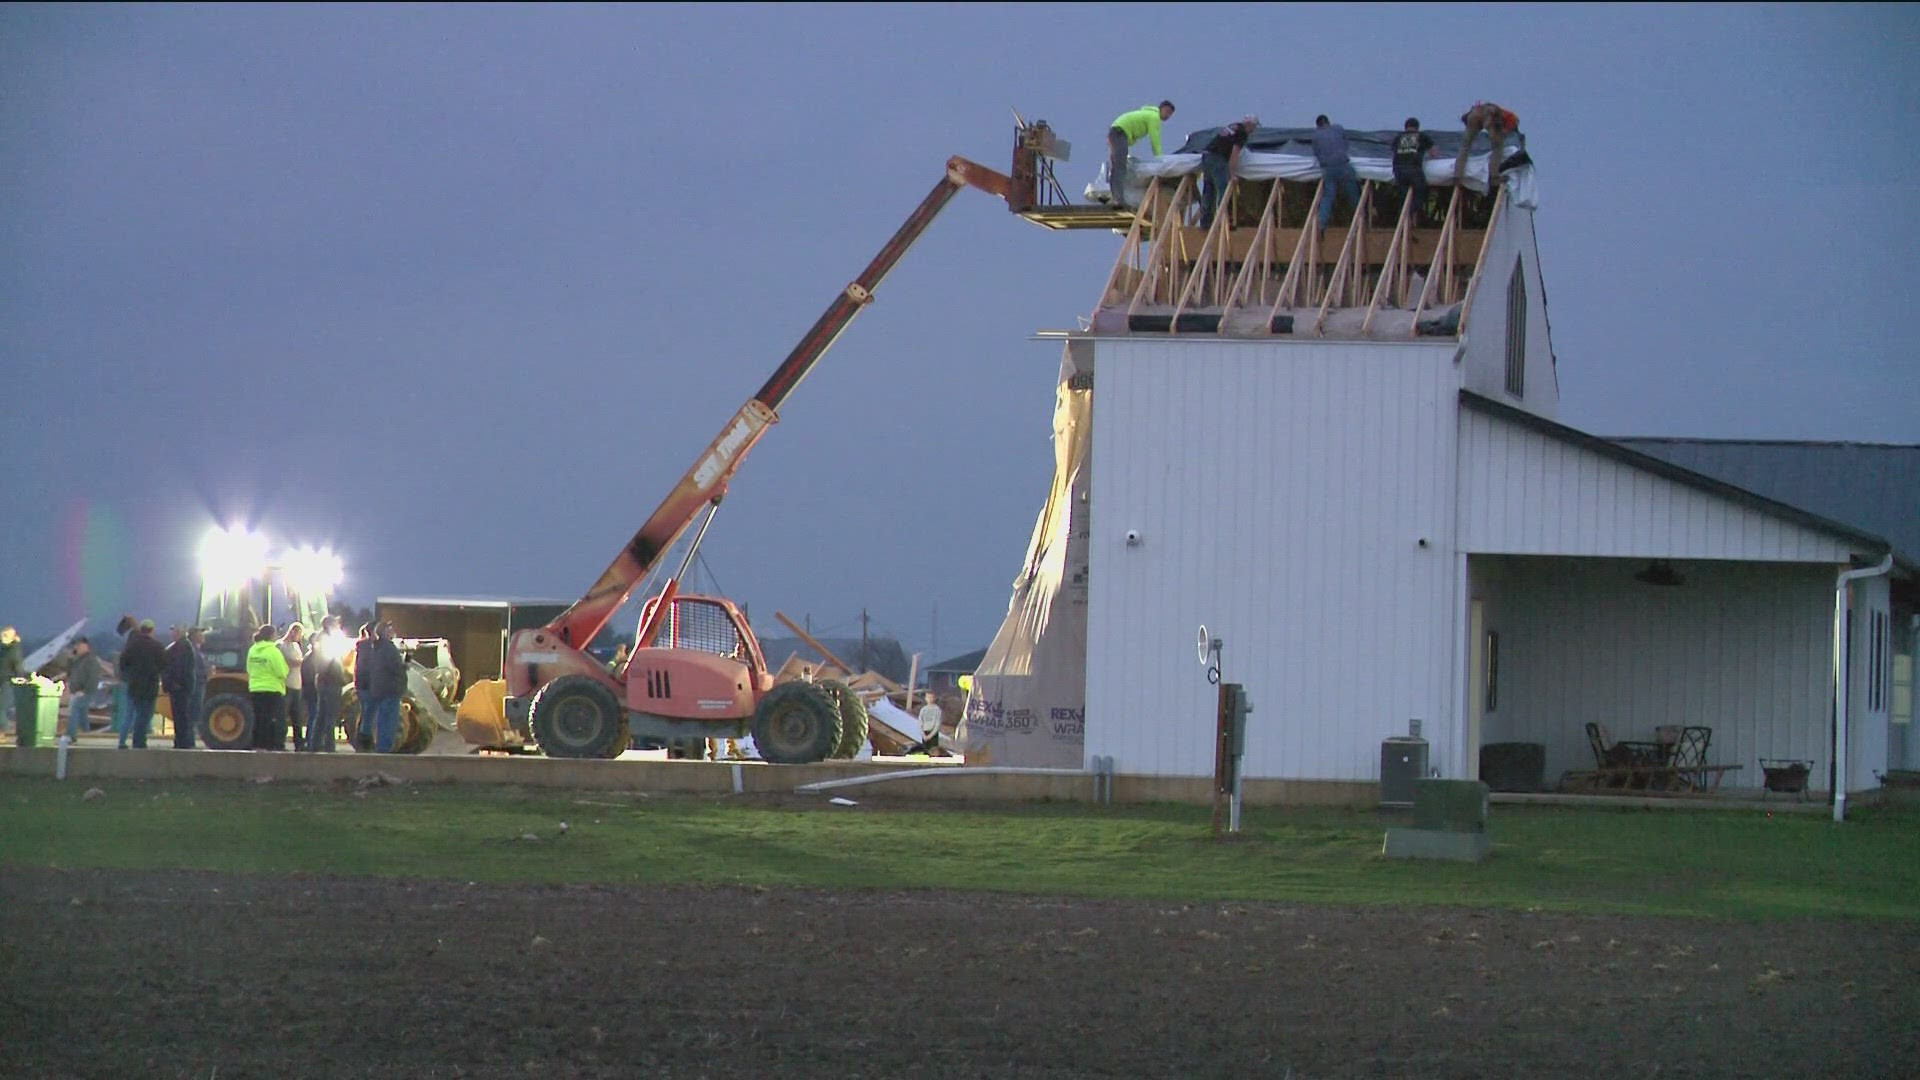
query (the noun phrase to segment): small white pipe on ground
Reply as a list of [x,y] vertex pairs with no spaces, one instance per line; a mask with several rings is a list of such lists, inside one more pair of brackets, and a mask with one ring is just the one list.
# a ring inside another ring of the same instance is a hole
[[73,740],[70,735],[63,734],[56,741],[57,748],[56,757],[56,779],[62,781],[66,778],[67,768],[68,752]]
[[957,767],[917,768],[843,779],[811,783],[794,788],[796,793],[818,793],[893,780],[934,776],[979,775],[1088,776],[1085,769],[1036,767],[996,766]]
[[1850,763],[1847,752],[1850,673],[1847,669],[1849,628],[1850,586],[1856,580],[1885,575],[1891,571],[1894,556],[1890,550],[1881,562],[1873,567],[1843,571],[1837,575],[1835,593],[1833,649],[1835,732],[1832,759],[1834,763],[1833,818],[1835,822],[1844,822],[1848,782],[1847,774]]

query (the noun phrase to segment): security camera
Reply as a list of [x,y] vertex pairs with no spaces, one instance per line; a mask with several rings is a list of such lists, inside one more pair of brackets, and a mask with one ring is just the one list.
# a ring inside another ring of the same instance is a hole
[[1138,546],[1141,541],[1140,533],[1136,530],[1128,530],[1125,535],[1125,541],[1128,546]]

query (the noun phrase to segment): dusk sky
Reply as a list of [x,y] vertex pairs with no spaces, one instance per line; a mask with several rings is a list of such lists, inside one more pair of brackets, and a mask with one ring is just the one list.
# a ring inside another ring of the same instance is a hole
[[[217,520],[246,520],[282,540],[334,544],[347,562],[346,598],[477,594],[574,599],[958,153],[1006,169],[1013,107],[1051,122],[1076,149],[1062,176],[1078,198],[1116,113],[1168,96],[1179,104],[1168,141],[1253,111],[1269,126],[1308,126],[1320,111],[1353,128],[1390,128],[1411,114],[1444,129],[1477,97],[1517,110],[1538,168],[1540,242],[1565,422],[1601,434],[1920,442],[1912,298],[1920,289],[1920,10],[1910,6],[1390,8],[1178,5],[811,7],[0,6],[0,619],[31,637],[127,610],[167,623],[192,615],[199,536]],[[774,609],[857,634],[860,608],[911,648],[948,655],[986,644],[1000,620],[1051,470],[1050,421],[1058,345],[1029,338],[1089,313],[1120,244],[1109,232],[1047,233],[978,192],[962,192],[800,390],[740,474],[703,550],[715,578],[772,635]]]

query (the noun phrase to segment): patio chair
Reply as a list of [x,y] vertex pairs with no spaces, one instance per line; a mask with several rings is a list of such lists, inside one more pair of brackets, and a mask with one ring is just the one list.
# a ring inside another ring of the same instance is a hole
[[1595,760],[1594,787],[1625,787],[1632,777],[1629,768],[1635,763],[1630,749],[1621,746],[1612,740],[1606,726],[1596,722],[1587,722],[1585,728],[1590,748]]
[[1706,759],[1711,742],[1712,728],[1704,726],[1687,726],[1682,729],[1673,750],[1669,763],[1674,770],[1673,777],[1679,786],[1690,792],[1705,793],[1716,791],[1725,773],[1739,770],[1739,766],[1710,765]]

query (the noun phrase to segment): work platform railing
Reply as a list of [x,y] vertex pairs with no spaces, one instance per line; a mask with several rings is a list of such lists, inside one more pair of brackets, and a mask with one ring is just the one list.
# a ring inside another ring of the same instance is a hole
[[1381,339],[1461,335],[1491,235],[1507,205],[1504,186],[1490,199],[1463,189],[1438,186],[1429,197],[1445,207],[1436,225],[1408,191],[1395,208],[1392,185],[1362,179],[1357,206],[1317,229],[1317,211],[1325,183],[1233,179],[1209,227],[1201,227],[1200,176],[1151,179],[1137,210],[1127,214],[1125,238],[1090,324],[1096,332],[1147,332],[1257,336],[1277,335]]

